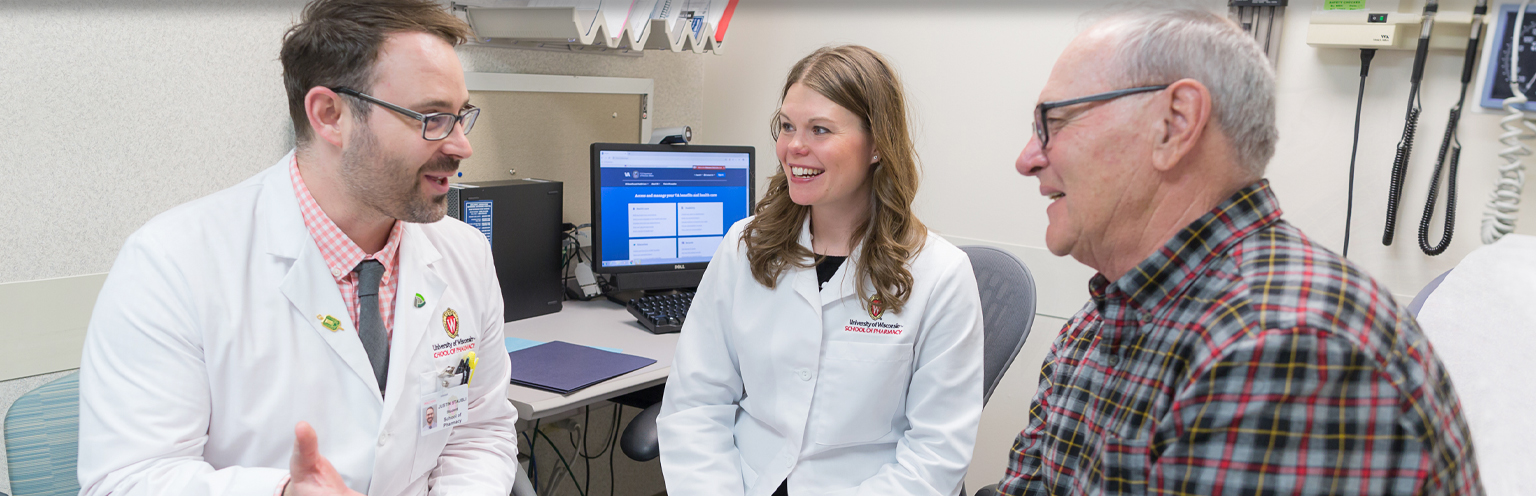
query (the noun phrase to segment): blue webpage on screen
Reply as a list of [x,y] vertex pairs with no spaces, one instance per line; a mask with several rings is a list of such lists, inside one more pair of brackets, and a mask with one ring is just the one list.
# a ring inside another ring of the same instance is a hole
[[600,157],[601,233],[602,238],[600,262],[605,267],[709,262],[729,226],[750,214],[749,156],[745,153],[658,152],[640,151],[602,151]]

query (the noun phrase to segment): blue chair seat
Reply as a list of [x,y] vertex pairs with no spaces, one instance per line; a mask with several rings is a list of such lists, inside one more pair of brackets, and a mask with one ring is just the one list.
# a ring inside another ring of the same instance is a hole
[[79,412],[79,373],[75,372],[62,377],[25,394],[13,404],[5,416],[4,439],[12,493],[17,496],[69,496],[79,494],[80,490],[76,469],[78,452]]

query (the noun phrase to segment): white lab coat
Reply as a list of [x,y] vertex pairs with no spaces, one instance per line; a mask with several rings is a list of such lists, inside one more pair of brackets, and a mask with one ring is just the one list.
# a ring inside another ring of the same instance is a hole
[[[790,495],[830,494],[947,496],[958,492],[971,458],[982,406],[982,317],[976,282],[967,255],[931,232],[924,248],[909,264],[914,281],[910,297],[900,315],[887,311],[877,317],[861,307],[851,271],[859,259],[857,248],[820,291],[814,267],[786,269],[775,290],[761,285],[752,276],[740,235],[749,218],[732,226],[707,269],[682,330],[658,422],[661,459],[669,495],[770,495],[787,476]],[[809,222],[802,227],[799,243],[810,249]]]
[[[302,220],[288,171],[290,156],[237,186],[171,209],[153,219],[127,239],[100,294],[87,333],[81,368],[80,443],[78,471],[83,495],[272,495],[288,472],[296,422],[307,421],[317,430],[320,449],[353,490],[376,496],[439,494],[505,496],[511,489],[516,448],[515,411],[506,399],[509,368],[503,340],[503,306],[488,244],[482,234],[457,220],[405,225],[399,251],[399,274],[387,385],[383,397],[335,281]],[[419,436],[421,395],[435,393],[434,377],[465,355],[435,356],[434,346],[472,338],[479,362],[470,385],[468,424]],[[449,338],[442,317],[450,307],[458,316],[458,338]],[[335,316],[343,325],[336,333],[320,325],[322,316]],[[413,303],[418,292],[426,302],[420,309]]]

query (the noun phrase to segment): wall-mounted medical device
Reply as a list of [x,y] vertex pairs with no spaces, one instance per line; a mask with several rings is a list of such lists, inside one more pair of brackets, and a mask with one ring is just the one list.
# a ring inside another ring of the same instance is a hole
[[[1424,11],[1427,1],[1403,0],[1396,11],[1374,10],[1324,10],[1321,5],[1311,13],[1307,35],[1307,44],[1317,48],[1375,49],[1416,50],[1426,15]],[[1438,11],[1434,13],[1429,48],[1459,51],[1465,49],[1474,16],[1471,11]]]
[[[1519,4],[1503,4],[1495,14],[1490,16],[1490,36],[1493,41],[1485,50],[1479,104],[1485,109],[1502,109],[1504,100],[1514,95],[1509,86],[1510,61],[1509,48],[1512,44],[1511,28],[1514,24]],[[1518,53],[1520,70],[1517,80],[1523,92],[1528,95],[1536,91],[1536,14],[1529,11],[1520,30],[1521,47]],[[1536,111],[1536,102],[1525,102],[1520,107],[1527,111]]]
[[[1480,44],[1484,15],[1487,10],[1487,0],[1477,0],[1469,11],[1441,10],[1439,0],[1401,0],[1394,11],[1366,9],[1366,1],[1326,0],[1312,14],[1309,24],[1307,43],[1318,48],[1360,49],[1362,62],[1360,96],[1357,106],[1354,150],[1358,151],[1360,111],[1369,64],[1377,50],[1415,50],[1402,137],[1397,145],[1390,178],[1389,197],[1382,240],[1384,246],[1393,244],[1400,200],[1409,165],[1422,106],[1420,91],[1429,51],[1435,49],[1463,51],[1466,60],[1462,74],[1462,101],[1469,83]],[[1419,246],[1427,255],[1438,255],[1448,246],[1454,224],[1455,184],[1460,145],[1455,133],[1463,106],[1460,100],[1450,110],[1448,127],[1437,156],[1434,179],[1419,232]],[[1446,221],[1441,239],[1434,243],[1428,241],[1428,232],[1436,201],[1436,192],[1442,172],[1446,169]],[[1350,197],[1346,215],[1344,254],[1348,254],[1355,172],[1355,159],[1352,151],[1350,166]]]
[[1500,125],[1504,132],[1499,135],[1501,163],[1497,164],[1499,175],[1485,208],[1481,224],[1481,239],[1484,244],[1492,244],[1515,229],[1525,177],[1524,157],[1532,155],[1532,149],[1524,143],[1533,137],[1533,125],[1527,112],[1536,109],[1527,97],[1536,89],[1536,53],[1536,13],[1530,9],[1531,0],[1525,0],[1518,5],[1506,4],[1499,8],[1492,22],[1492,43],[1488,44],[1482,72],[1481,107],[1503,109]]
[[1280,35],[1283,30],[1284,12],[1289,0],[1229,0],[1229,19],[1239,24],[1245,31],[1254,37],[1255,41],[1263,48],[1272,65],[1276,65],[1280,43]]

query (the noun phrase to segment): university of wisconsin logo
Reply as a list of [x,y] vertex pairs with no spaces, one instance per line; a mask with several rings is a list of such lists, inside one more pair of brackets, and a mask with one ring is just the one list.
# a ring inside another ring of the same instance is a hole
[[869,303],[870,317],[874,320],[881,320],[884,310],[880,298],[872,298]]
[[450,338],[455,338],[458,336],[459,326],[459,322],[458,317],[455,311],[450,308],[444,311],[442,319],[444,330]]

